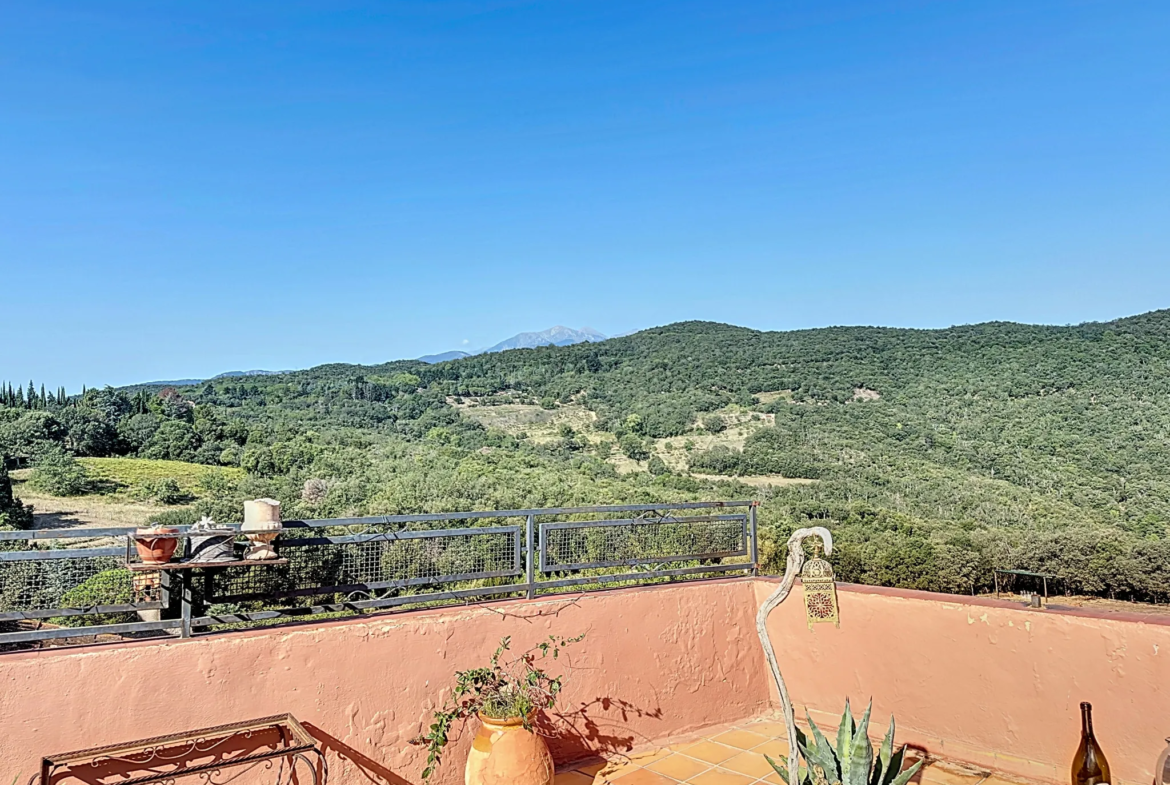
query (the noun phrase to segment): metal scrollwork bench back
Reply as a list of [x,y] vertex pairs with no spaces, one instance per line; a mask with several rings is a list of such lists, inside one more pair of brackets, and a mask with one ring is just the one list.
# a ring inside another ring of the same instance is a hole
[[[117,780],[118,785],[147,785],[151,783],[171,783],[180,778],[197,775],[205,785],[215,785],[223,769],[262,766],[276,772],[275,785],[293,782],[298,760],[308,769],[314,785],[326,785],[327,762],[317,742],[290,713],[268,717],[113,745],[51,755],[42,759],[41,772],[30,779],[29,785],[51,785],[64,781],[87,768],[90,776],[104,764],[118,763],[138,768],[139,776]],[[233,742],[255,739],[270,732],[279,742],[237,756],[188,765],[182,761],[194,756],[209,756]],[[309,755],[316,755],[316,766],[311,759]]]

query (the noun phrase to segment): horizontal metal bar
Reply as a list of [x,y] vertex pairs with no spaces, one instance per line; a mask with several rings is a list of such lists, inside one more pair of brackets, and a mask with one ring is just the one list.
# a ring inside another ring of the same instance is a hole
[[41,640],[86,637],[107,634],[118,634],[179,628],[183,623],[181,619],[130,623],[73,628],[60,628],[12,633],[0,633],[0,645],[12,643],[30,642]]
[[160,609],[165,606],[159,601],[141,603],[100,606],[95,606],[88,608],[66,608],[0,612],[0,621],[41,619],[46,618],[117,613]]
[[447,599],[465,599],[475,597],[524,592],[527,584],[512,584],[507,586],[438,592],[404,597],[350,601],[340,603],[265,611],[192,618],[192,626],[201,627],[219,624],[266,620],[284,617],[394,607],[405,605],[430,602]]
[[536,586],[537,590],[597,583],[606,583],[639,580],[666,577],[674,577],[695,574],[751,570],[752,566],[749,562],[744,564],[715,565],[657,571],[649,571],[637,573],[611,574],[538,582]]
[[749,507],[754,503],[750,501],[708,501],[704,502],[687,502],[552,508],[544,508],[486,511],[473,511],[444,513],[307,520],[285,521],[284,526],[293,528],[304,527],[315,528],[361,524],[380,523],[386,524],[395,523],[430,522],[466,519],[473,519],[577,514],[627,512],[682,509],[730,508]]
[[688,561],[705,559],[744,556],[748,555],[747,547],[734,551],[712,552],[692,554],[672,555],[600,562],[584,562],[568,564],[548,564],[541,570],[546,573],[571,570],[614,567],[623,566],[636,566],[642,564],[650,564],[665,563],[675,561]]
[[[287,528],[318,528],[367,524],[386,524],[474,519],[580,514],[695,509],[751,507],[752,501],[706,501],[702,502],[686,502],[528,509],[377,516],[308,520],[287,520],[283,525]],[[135,534],[138,527],[108,527],[88,529],[46,529],[22,531],[0,532],[0,540],[28,540],[90,538]],[[241,523],[216,524],[222,528],[241,529]],[[174,526],[182,532],[188,532],[190,526]]]
[[338,586],[328,586],[308,587],[285,591],[278,591],[238,595],[212,595],[210,600],[214,602],[239,602],[278,597],[287,598],[302,596],[311,596],[334,593],[351,593],[361,591],[431,585],[453,582],[493,578],[512,577],[523,574],[523,570],[508,570],[504,571],[473,573],[432,577],[424,577]]
[[[116,536],[118,537],[136,534],[138,527],[108,527],[106,528],[59,529],[42,529],[18,531],[6,531],[0,532],[0,541],[19,540],[91,539]],[[239,531],[241,524],[217,524],[217,528],[229,528]],[[183,533],[189,532],[190,526],[176,526],[167,528],[177,528]]]
[[473,536],[497,534],[518,534],[522,528],[518,526],[499,526],[495,527],[478,527],[455,529],[387,532],[346,535],[326,537],[284,538],[279,540],[279,547],[301,547],[311,545],[320,545],[420,539],[431,539],[458,536]]
[[54,549],[21,551],[10,551],[0,552],[0,562],[31,561],[42,561],[47,560],[120,556],[125,555],[125,549],[121,547],[101,548]]
[[588,521],[554,522],[540,524],[542,531],[548,530],[611,527],[624,526],[656,525],[680,523],[695,523],[729,521],[743,521],[748,517],[744,514],[677,517],[670,517],[658,519],[644,519],[640,518]]
[[113,756],[124,757],[157,749],[163,749],[177,743],[187,742],[195,739],[202,740],[222,736],[234,736],[241,732],[283,728],[290,731],[296,746],[312,747],[314,741],[292,714],[285,713],[266,717],[142,739],[127,743],[107,745],[45,756],[44,760],[55,766],[82,763],[100,762],[93,759],[107,759]]
[[25,540],[40,540],[94,538],[117,536],[123,536],[134,533],[135,528],[125,528],[75,529],[49,529],[18,531],[6,531],[0,532],[0,541]]

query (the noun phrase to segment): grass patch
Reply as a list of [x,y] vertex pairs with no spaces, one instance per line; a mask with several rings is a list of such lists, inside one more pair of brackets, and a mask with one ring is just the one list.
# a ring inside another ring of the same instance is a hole
[[85,467],[91,479],[107,493],[120,495],[165,479],[174,479],[182,492],[197,497],[201,495],[200,481],[209,473],[218,473],[230,481],[237,482],[245,476],[243,470],[233,467],[216,467],[179,461],[132,458],[79,458],[79,462]]
[[184,507],[162,504],[147,491],[164,480],[173,479],[188,502],[207,495],[200,483],[208,473],[218,474],[231,483],[237,482],[245,476],[243,470],[233,467],[218,467],[175,461],[129,458],[81,458],[77,461],[84,466],[89,477],[91,492],[80,496],[59,497],[30,488],[26,481],[32,470],[26,469],[13,472],[15,495],[34,506],[34,528],[78,528],[132,525],[144,525],[161,513]]

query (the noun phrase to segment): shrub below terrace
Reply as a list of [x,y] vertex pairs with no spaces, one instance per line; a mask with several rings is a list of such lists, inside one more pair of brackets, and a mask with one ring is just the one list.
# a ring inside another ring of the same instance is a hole
[[724,418],[716,414],[712,414],[703,417],[701,421],[703,429],[711,433],[721,433],[727,429],[727,424]]
[[90,490],[90,482],[86,469],[71,454],[56,446],[51,446],[43,449],[34,462],[34,469],[28,483],[29,487],[56,496],[75,496],[84,494]]
[[651,455],[650,451],[645,442],[645,440],[632,433],[622,434],[618,441],[619,448],[624,455],[632,460],[639,461],[647,460]]
[[24,504],[14,496],[11,480],[5,462],[4,457],[0,454],[0,530],[24,530],[32,527],[33,519],[33,510],[31,506]]
[[704,473],[738,476],[776,474],[789,478],[816,479],[822,476],[822,472],[808,456],[808,447],[777,428],[759,428],[748,437],[742,451],[719,445],[704,451],[691,452],[688,462],[691,470]]
[[[113,569],[97,573],[80,584],[61,595],[60,608],[88,608],[98,606],[109,606],[129,604],[133,602],[132,589],[128,571],[122,569]],[[136,620],[136,614],[132,612],[124,613],[96,614],[77,616],[52,617],[50,623],[65,627],[77,627],[131,622]]]
[[183,491],[176,479],[167,477],[147,481],[133,491],[134,498],[145,501],[151,501],[166,505],[173,505],[182,503],[191,499],[190,495]]

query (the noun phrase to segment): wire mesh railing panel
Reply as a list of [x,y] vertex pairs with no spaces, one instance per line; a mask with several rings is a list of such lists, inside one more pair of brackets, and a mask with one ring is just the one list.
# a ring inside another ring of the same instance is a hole
[[746,516],[700,516],[688,518],[634,519],[630,520],[542,524],[541,529],[541,569],[544,573],[584,569],[695,561],[748,555]]
[[521,575],[523,571],[520,566],[522,545],[519,527],[486,527],[472,530],[442,530],[431,532],[393,532],[333,537],[311,537],[284,540],[279,553],[289,564],[273,567],[262,565],[229,568],[209,573],[207,596],[208,602],[232,602],[267,597],[288,597],[360,592],[396,587],[431,585]]
[[0,620],[27,618],[47,618],[59,610],[62,615],[107,606],[150,607],[161,599],[161,588],[157,580],[142,580],[125,567],[123,558],[109,557],[56,558],[41,560],[0,561]]
[[[156,569],[135,560],[132,529],[0,532],[0,648],[103,635],[177,634],[186,637],[199,630],[322,618],[411,605],[432,605],[522,594],[532,597],[586,584],[621,585],[713,576],[754,569],[755,508],[748,502],[690,502],[673,505],[641,505],[440,513],[288,522],[276,543],[279,559],[245,564],[172,561]],[[734,507],[748,508],[748,514],[714,514]],[[616,513],[637,518],[595,520]],[[139,611],[159,611],[154,620]]]

